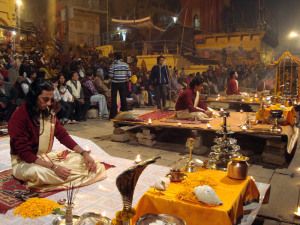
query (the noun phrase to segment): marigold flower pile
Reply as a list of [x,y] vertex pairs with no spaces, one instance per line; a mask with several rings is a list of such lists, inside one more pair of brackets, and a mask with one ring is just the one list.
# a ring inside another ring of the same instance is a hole
[[116,215],[116,219],[115,217],[111,222],[112,225],[122,225],[124,221],[128,221],[129,219],[134,218],[132,217],[136,214],[136,210],[134,208],[130,208],[130,211],[128,212],[124,209],[121,211],[117,211]]
[[52,213],[53,210],[58,208],[60,207],[59,204],[54,201],[48,199],[42,198],[38,198],[34,197],[36,198],[31,198],[27,200],[23,203],[17,207],[15,208],[14,213],[16,215],[21,216],[26,219],[28,218],[32,218],[45,216],[51,213]]
[[213,188],[214,187],[217,185],[217,182],[212,178],[206,175],[199,176],[199,174],[197,173],[192,174],[191,172],[185,180],[182,181],[182,187],[178,192],[176,195],[178,199],[183,200],[197,201],[197,198],[195,194],[194,193],[194,188],[198,186],[208,185],[209,186]]

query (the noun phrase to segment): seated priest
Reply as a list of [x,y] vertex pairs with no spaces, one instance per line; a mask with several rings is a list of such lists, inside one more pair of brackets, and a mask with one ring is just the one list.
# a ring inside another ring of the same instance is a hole
[[245,92],[242,92],[239,87],[238,80],[237,82],[238,74],[236,71],[231,71],[229,75],[229,81],[227,85],[227,91],[226,89],[227,98],[232,99],[248,97],[250,96]]
[[[14,177],[20,180],[25,181],[30,189],[37,189],[43,191],[47,191],[67,188],[71,181],[76,186],[82,186],[92,184],[105,178],[106,174],[104,166],[99,162],[95,162],[88,152],[82,149],[68,134],[55,115],[53,104],[54,86],[49,80],[37,79],[31,85],[27,97],[26,102],[15,111],[10,120],[8,126],[10,137],[10,141],[12,168],[12,173]],[[56,151],[51,151],[53,145],[54,137],[69,149],[60,152]]]
[[204,80],[200,77],[195,77],[190,83],[188,88],[181,93],[176,103],[175,108],[176,111],[175,116],[179,119],[197,120],[206,119],[213,116],[213,110],[209,109],[202,101],[200,97],[200,91],[203,87]]

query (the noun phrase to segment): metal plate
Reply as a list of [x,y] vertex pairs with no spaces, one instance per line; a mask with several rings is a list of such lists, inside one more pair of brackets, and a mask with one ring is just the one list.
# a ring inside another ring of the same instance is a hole
[[[60,216],[56,218],[53,220],[53,225],[66,225],[66,223],[65,216]],[[79,217],[80,216],[74,215],[73,216],[73,223],[74,225],[77,221]]]
[[153,223],[157,221],[158,220],[164,222],[164,225],[174,225],[172,224],[179,225],[186,225],[186,223],[181,219],[175,216],[170,215],[166,214],[147,214],[139,218],[136,224],[137,225],[148,225],[149,223]]
[[111,220],[109,218],[105,217],[102,216],[102,215],[91,212],[87,212],[89,213],[83,213],[85,214],[81,215],[77,221],[76,225],[95,225],[96,223],[100,225],[109,225],[111,224]]

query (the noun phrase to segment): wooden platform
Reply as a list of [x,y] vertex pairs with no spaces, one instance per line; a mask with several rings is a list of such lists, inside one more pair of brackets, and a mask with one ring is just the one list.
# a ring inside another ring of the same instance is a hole
[[[275,147],[269,142],[264,146],[261,147],[268,152],[266,156],[262,158],[268,163],[272,163],[272,156],[270,160],[270,152],[276,154],[274,156],[283,160],[276,160],[275,165],[283,165],[285,162],[285,153],[292,153],[293,148],[296,144],[299,133],[298,128],[290,125],[282,126],[282,133],[276,133],[270,132],[271,124],[257,124],[252,126],[251,129],[244,131],[239,126],[241,122],[241,115],[243,119],[246,117],[246,113],[241,114],[240,112],[231,112],[230,116],[227,120],[227,124],[230,124],[229,130],[235,131],[235,135],[250,136],[259,137],[263,138],[267,140],[271,140],[276,143],[282,143],[280,148]],[[222,129],[221,125],[223,121],[223,118],[215,118],[209,121],[211,128],[207,128],[207,123],[191,124],[186,124],[182,120],[180,127],[178,124],[179,120],[175,120],[173,116],[169,116],[169,117],[156,120],[152,120],[151,125],[147,122],[122,121],[118,120],[113,120],[116,126],[123,125],[139,125],[143,127],[153,128],[154,127],[169,129],[181,129],[194,130],[198,131],[199,136],[200,134],[209,131],[216,131]],[[250,117],[255,117],[255,113],[250,113]],[[167,121],[171,121],[173,117],[173,122],[164,122]]]

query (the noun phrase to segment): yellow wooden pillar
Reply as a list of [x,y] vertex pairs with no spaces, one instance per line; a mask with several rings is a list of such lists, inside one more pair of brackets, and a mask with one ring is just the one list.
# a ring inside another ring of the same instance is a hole
[[288,74],[286,74],[285,68],[286,62],[286,58],[288,57],[285,56],[283,64],[283,83],[284,87],[283,85],[282,88],[281,92],[284,93],[285,87],[286,81],[287,83],[287,78]]
[[297,99],[299,102],[300,94],[300,83],[299,85],[300,79],[300,69],[298,65],[298,76],[297,85],[298,83],[297,87],[298,91],[297,89],[298,93]]
[[275,85],[274,89],[275,95],[277,95],[277,91],[278,81],[278,73],[279,67],[277,67],[276,70]]
[[293,60],[291,57],[291,69],[290,84],[290,91],[292,97],[293,95],[292,89],[293,83]]

